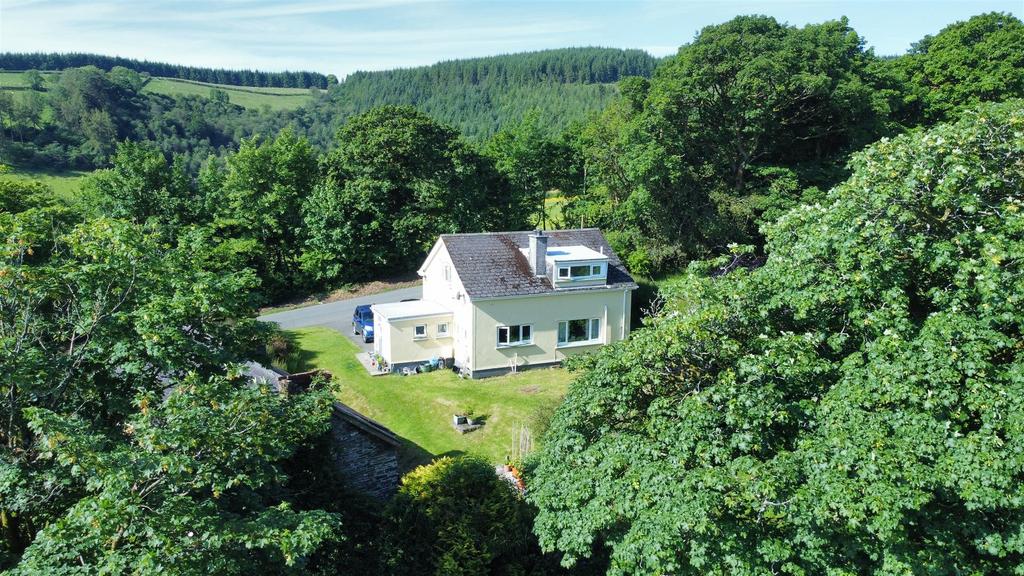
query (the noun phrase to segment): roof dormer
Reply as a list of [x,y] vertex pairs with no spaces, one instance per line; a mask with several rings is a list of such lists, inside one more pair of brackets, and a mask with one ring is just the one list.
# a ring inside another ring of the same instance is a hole
[[607,282],[608,267],[609,259],[607,255],[584,246],[565,246],[549,249],[547,253],[547,261],[551,276],[552,284],[557,288],[566,288],[587,286],[602,285]]

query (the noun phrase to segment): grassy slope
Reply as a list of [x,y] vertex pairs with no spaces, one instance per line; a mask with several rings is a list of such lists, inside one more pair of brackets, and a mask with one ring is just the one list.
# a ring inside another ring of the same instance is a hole
[[[331,329],[317,327],[288,331],[294,342],[301,350],[300,359],[303,369],[323,368],[335,375],[340,400],[388,427],[403,439],[401,462],[403,469],[427,462],[434,456],[474,453],[496,463],[502,463],[512,450],[514,429],[531,422],[533,414],[539,409],[556,405],[565,393],[571,377],[566,371],[558,368],[527,371],[518,374],[479,380],[463,380],[447,370],[406,377],[395,375],[370,377],[354,357],[358,349],[343,335]],[[482,429],[461,436],[451,425],[452,414],[467,409],[487,419]]]
[[[10,88],[21,89],[28,88],[22,72],[14,71],[0,71],[0,89],[8,89]],[[58,74],[54,72],[42,72],[44,80],[44,88],[53,85],[56,81]]]
[[11,173],[3,174],[0,178],[8,178],[18,180],[29,180],[40,181],[49,186],[57,197],[70,201],[78,195],[82,181],[91,173],[82,171],[50,171],[35,169],[14,168]]
[[294,109],[308,102],[312,97],[309,89],[291,88],[273,88],[241,87],[185,81],[167,78],[151,78],[142,91],[173,96],[194,95],[209,97],[212,89],[217,88],[227,93],[231,103],[250,109],[258,109],[266,106],[274,110]]
[[[151,78],[142,91],[173,96],[194,95],[209,97],[212,89],[217,88],[227,93],[230,101],[234,104],[251,109],[259,109],[266,106],[273,110],[286,110],[295,109],[309,102],[312,98],[310,90],[299,88],[275,88],[243,87],[194,82],[168,78]],[[16,94],[24,91],[27,87],[22,72],[12,71],[0,71],[0,90],[12,90]],[[43,72],[44,88],[51,88],[60,76],[58,72]]]

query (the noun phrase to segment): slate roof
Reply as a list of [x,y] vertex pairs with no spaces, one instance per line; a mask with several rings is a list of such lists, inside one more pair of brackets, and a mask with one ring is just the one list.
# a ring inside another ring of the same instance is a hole
[[548,238],[548,249],[566,246],[582,245],[596,251],[602,251],[609,259],[607,284],[598,286],[556,290],[548,277],[538,277],[533,274],[527,258],[521,250],[529,247],[528,237],[534,232],[503,232],[441,235],[440,239],[445,244],[454,266],[470,298],[487,298],[532,295],[560,292],[614,289],[635,289],[637,285],[612,250],[598,228],[545,231]]

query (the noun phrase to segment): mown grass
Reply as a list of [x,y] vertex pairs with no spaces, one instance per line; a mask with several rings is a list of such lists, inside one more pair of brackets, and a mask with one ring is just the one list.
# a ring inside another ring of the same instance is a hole
[[151,78],[142,91],[173,96],[195,95],[209,97],[213,88],[224,91],[231,103],[250,109],[259,109],[267,107],[273,110],[288,110],[297,108],[309,102],[313,97],[309,89],[293,88],[275,88],[243,87],[186,81],[168,78]]
[[[566,392],[571,376],[561,368],[540,369],[481,380],[459,379],[450,369],[405,377],[397,375],[370,376],[355,358],[358,348],[344,335],[328,328],[314,327],[287,331],[288,335],[297,352],[297,368],[306,369],[320,368],[330,371],[335,377],[338,398],[355,409],[385,425],[404,440],[399,462],[404,470],[428,462],[439,455],[476,454],[496,463],[503,463],[507,456],[514,455],[515,431],[523,426],[538,428],[537,422],[552,411]],[[452,427],[453,414],[467,410],[484,419],[484,427],[462,435]],[[532,433],[535,446],[539,439]]]

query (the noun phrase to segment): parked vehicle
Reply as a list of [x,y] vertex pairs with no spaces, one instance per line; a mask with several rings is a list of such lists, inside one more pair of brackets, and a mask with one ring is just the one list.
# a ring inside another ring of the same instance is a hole
[[371,305],[360,305],[355,308],[352,320],[353,335],[361,335],[365,344],[373,341],[374,336],[373,313],[371,309]]

